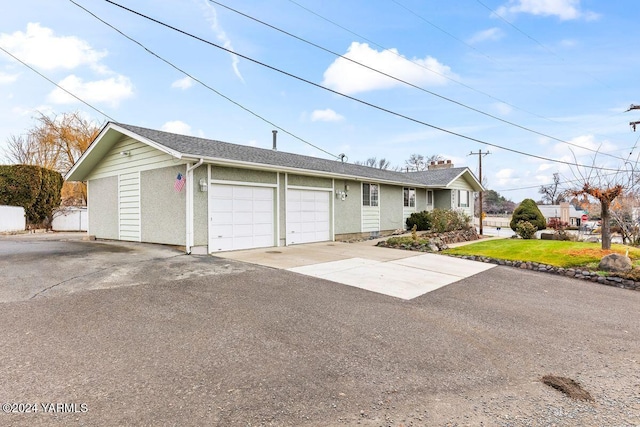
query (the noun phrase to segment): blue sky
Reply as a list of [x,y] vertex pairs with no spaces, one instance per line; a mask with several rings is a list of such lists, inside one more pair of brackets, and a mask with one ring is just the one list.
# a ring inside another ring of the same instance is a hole
[[[472,151],[491,151],[482,164],[488,187],[517,202],[526,197],[539,198],[536,186],[551,182],[555,171],[565,180],[576,179],[570,166],[540,158],[628,169],[638,160],[640,132],[632,133],[628,122],[640,119],[640,110],[625,112],[631,104],[640,104],[638,77],[640,68],[639,12],[634,1],[624,0],[614,2],[575,0],[460,0],[455,2],[404,0],[347,1],[274,0],[219,2],[320,46],[412,84],[413,87],[332,55],[206,0],[116,1],[123,5],[243,55],[331,89],[410,118],[478,140],[537,156],[533,157],[482,144],[384,112],[292,78],[173,31],[100,0],[74,0],[176,66],[232,100],[285,130],[278,133],[279,150],[321,157],[329,156],[292,136],[288,132],[335,155],[345,153],[351,162],[374,156],[390,160],[393,166],[402,166],[410,154],[438,155],[477,172],[478,157],[467,155]],[[270,149],[273,127],[161,61],[69,1],[27,0],[15,3],[0,16],[0,46],[52,80],[119,122]],[[107,118],[71,97],[0,50],[0,152],[11,135],[20,135],[33,125],[36,113],[59,114],[78,110],[101,125]]]

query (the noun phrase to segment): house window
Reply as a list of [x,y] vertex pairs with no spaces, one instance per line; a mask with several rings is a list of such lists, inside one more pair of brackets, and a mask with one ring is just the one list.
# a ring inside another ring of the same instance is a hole
[[469,207],[469,191],[465,190],[458,190],[458,207]]
[[415,207],[416,195],[416,190],[413,188],[405,188],[403,189],[404,195],[404,207]]
[[363,206],[378,206],[379,195],[378,184],[363,183]]
[[427,205],[429,206],[433,205],[433,191],[431,190],[427,190]]

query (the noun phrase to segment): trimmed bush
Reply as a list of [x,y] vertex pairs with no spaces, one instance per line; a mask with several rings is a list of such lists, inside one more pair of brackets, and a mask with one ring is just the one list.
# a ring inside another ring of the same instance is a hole
[[431,229],[431,214],[427,211],[420,212],[416,212],[411,214],[406,220],[406,224],[408,229],[413,229],[414,226],[416,226],[417,231],[425,231]]
[[534,225],[527,221],[521,221],[517,224],[515,232],[523,239],[531,239],[535,238],[535,235],[537,230]]
[[510,227],[513,231],[517,232],[518,223],[522,221],[528,222],[536,228],[536,231],[546,229],[547,224],[544,216],[539,209],[535,202],[531,199],[524,199],[521,203],[515,210],[510,223]]

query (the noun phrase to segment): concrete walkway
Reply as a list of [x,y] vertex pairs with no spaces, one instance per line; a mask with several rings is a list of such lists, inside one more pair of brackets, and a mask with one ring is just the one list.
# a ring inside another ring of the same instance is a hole
[[258,249],[219,253],[215,256],[291,271],[407,300],[412,299],[446,285],[495,267],[495,265],[460,259],[437,254],[416,252],[376,247],[377,240],[355,243],[326,242],[283,247]]

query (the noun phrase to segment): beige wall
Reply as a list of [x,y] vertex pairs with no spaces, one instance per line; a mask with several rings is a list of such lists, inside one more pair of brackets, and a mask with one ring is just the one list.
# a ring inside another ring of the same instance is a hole
[[361,186],[361,182],[338,179],[335,180],[335,191],[344,191],[346,185],[350,186],[345,201],[337,199],[334,192],[333,198],[335,209],[335,234],[353,233],[361,231],[361,218],[362,212],[361,205],[362,201]]
[[305,176],[289,174],[287,176],[288,185],[293,186],[302,186],[324,188],[332,188],[332,179],[328,178],[317,177],[311,176]]
[[394,230],[404,228],[403,217],[403,203],[404,205],[403,187],[387,185],[381,185],[380,198],[380,230]]
[[89,218],[88,233],[94,235],[98,238],[111,239],[119,239],[118,216],[118,176],[88,180],[88,214]]
[[141,172],[141,241],[146,242],[179,245],[185,245],[186,231],[186,187],[180,192],[175,192],[174,185],[178,173],[186,174],[186,167],[183,165]]
[[242,182],[251,182],[269,184],[276,184],[277,174],[273,172],[238,168],[224,167],[213,165],[211,167],[211,180],[224,180]]
[[200,166],[193,171],[193,182],[192,182],[194,198],[194,207],[193,211],[194,217],[194,231],[194,239],[193,241],[195,246],[204,246],[208,245],[208,192],[201,192],[199,183],[200,179],[204,179],[208,183],[207,179],[208,175],[208,166],[205,164]]

